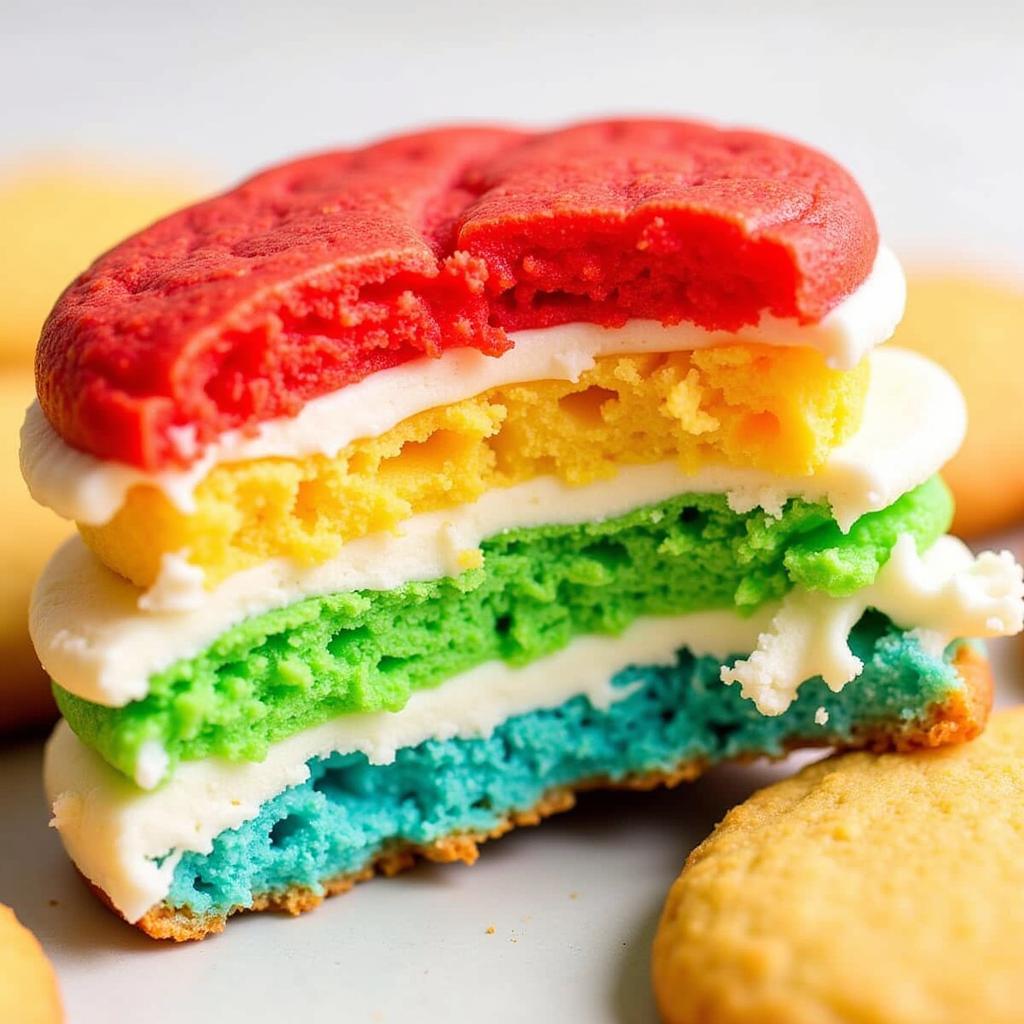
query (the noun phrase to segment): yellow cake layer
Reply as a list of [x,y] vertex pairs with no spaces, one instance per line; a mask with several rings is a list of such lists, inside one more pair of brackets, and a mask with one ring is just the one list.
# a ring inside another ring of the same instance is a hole
[[576,383],[550,380],[499,387],[467,400],[416,414],[377,438],[355,441],[333,458],[318,455],[298,460],[275,458],[219,465],[196,489],[197,511],[183,515],[156,487],[134,487],[119,513],[102,527],[80,526],[83,537],[106,564],[142,587],[154,583],[164,553],[188,551],[189,561],[205,570],[208,587],[235,572],[279,556],[312,565],[332,557],[346,540],[394,528],[406,517],[475,500],[487,489],[515,484],[541,474],[556,474],[570,484],[584,484],[613,475],[618,465],[648,463],[678,456],[688,471],[712,461],[758,467],[782,474],[809,474],[858,427],[868,383],[868,362],[851,371],[830,370],[816,350],[737,345],[670,354],[604,357]]

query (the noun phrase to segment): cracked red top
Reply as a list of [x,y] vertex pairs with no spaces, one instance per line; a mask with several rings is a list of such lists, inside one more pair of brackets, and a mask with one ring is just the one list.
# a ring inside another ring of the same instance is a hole
[[614,326],[636,317],[733,329],[766,313],[817,321],[868,276],[877,248],[877,229],[865,198],[847,171],[816,151],[773,136],[682,121],[616,120],[539,133],[481,127],[442,129],[393,138],[364,148],[323,154],[272,168],[231,191],[166,218],[106,253],[67,288],[45,324],[37,356],[37,389],[46,416],[69,445],[151,470],[189,464],[205,443],[228,429],[252,430],[261,420],[296,413],[306,401],[414,357],[469,345],[496,356],[513,344],[506,331],[584,320]]

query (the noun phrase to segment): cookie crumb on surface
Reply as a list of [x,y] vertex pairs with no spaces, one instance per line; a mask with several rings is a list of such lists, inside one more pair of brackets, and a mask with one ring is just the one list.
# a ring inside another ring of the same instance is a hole
[[828,711],[822,706],[816,710],[814,718],[815,724],[823,726],[828,723],[829,717]]

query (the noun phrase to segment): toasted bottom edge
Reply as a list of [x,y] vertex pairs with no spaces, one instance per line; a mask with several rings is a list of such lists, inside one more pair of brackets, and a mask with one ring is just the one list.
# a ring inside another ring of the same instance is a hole
[[[700,776],[710,765],[703,758],[682,762],[671,772],[659,771],[645,772],[614,780],[601,777],[582,780],[574,786],[553,788],[531,809],[510,812],[500,824],[486,833],[455,833],[428,844],[402,844],[387,848],[361,870],[325,880],[318,892],[301,886],[258,895],[250,906],[237,906],[224,913],[200,914],[158,903],[134,924],[150,937],[180,942],[198,940],[224,930],[228,917],[247,911],[281,910],[294,916],[317,907],[329,896],[343,893],[378,874],[390,877],[414,866],[419,859],[439,863],[462,862],[471,866],[479,857],[479,846],[487,840],[498,838],[516,827],[536,825],[551,815],[572,809],[578,792],[596,789],[650,790],[661,786],[672,787]],[[841,749],[894,750],[902,752],[968,741],[982,732],[992,705],[994,685],[987,657],[966,643],[959,650],[953,662],[966,687],[942,703],[932,706],[923,717],[906,722],[877,723],[858,731]],[[793,738],[786,750],[822,746],[813,739]],[[758,759],[765,755],[753,750],[747,755],[730,759],[733,763]],[[89,883],[100,899],[114,909],[104,890]]]

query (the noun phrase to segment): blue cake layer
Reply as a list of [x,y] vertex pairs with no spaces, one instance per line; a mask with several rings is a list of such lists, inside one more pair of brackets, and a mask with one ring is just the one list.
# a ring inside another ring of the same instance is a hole
[[[500,824],[511,811],[532,809],[549,789],[597,778],[620,779],[632,774],[668,770],[695,759],[712,763],[747,754],[781,755],[787,746],[802,741],[842,744],[858,730],[883,728],[894,732],[918,720],[965,686],[948,659],[929,656],[912,637],[874,613],[861,621],[851,638],[851,647],[866,664],[862,675],[836,696],[819,679],[803,685],[798,700],[781,717],[764,717],[732,687],[719,682],[720,662],[681,651],[672,667],[631,667],[614,677],[617,687],[639,684],[634,692],[601,712],[580,696],[554,709],[532,712],[506,720],[489,738],[430,741],[400,751],[391,765],[370,765],[363,754],[335,755],[310,762],[311,779],[268,800],[254,819],[218,836],[209,855],[186,854],[177,866],[167,904],[202,914],[221,914],[251,905],[255,896],[302,886],[318,892],[326,879],[355,872],[372,862],[385,847],[398,843],[425,844],[458,832],[486,833]],[[825,727],[813,721],[819,706],[829,713]]]

